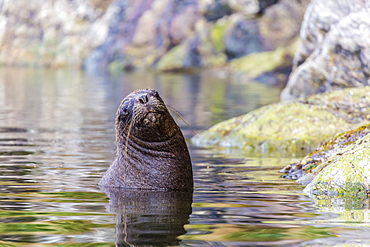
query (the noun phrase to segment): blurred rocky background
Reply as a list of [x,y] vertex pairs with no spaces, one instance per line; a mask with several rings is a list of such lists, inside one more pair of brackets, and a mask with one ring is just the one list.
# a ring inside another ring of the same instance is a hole
[[[81,67],[87,70],[152,68],[164,71],[186,71],[198,68],[220,67],[229,64],[232,71],[244,71],[257,77],[269,70],[290,70],[303,16],[309,0],[207,0],[203,1],[189,0],[138,0],[134,1],[122,0],[16,0],[0,0],[0,38],[1,42],[0,57],[1,64],[6,65],[46,67],[60,67],[64,66]],[[256,53],[262,54],[256,58]]]
[[290,77],[287,87],[282,93],[282,99],[290,99],[300,97],[306,97],[314,94],[351,87],[365,86],[370,84],[369,76],[370,74],[370,1],[364,0],[357,0],[353,1],[349,0],[338,1],[334,0],[312,0],[306,11],[300,34],[300,44],[294,58],[293,72]]
[[344,1],[328,0],[206,0],[202,1],[190,0],[139,0],[135,1],[121,0],[16,0],[0,0],[0,64],[5,65],[41,67],[73,67],[82,68],[88,71],[113,70],[152,69],[163,71],[190,71],[202,68],[214,68],[235,74],[239,74],[266,83],[288,83],[281,96],[283,100],[309,96],[315,94],[350,87],[369,85],[370,65],[370,2],[365,0]]

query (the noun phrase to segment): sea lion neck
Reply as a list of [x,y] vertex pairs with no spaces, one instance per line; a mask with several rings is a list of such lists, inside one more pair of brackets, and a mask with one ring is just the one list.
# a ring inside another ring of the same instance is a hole
[[127,135],[123,133],[116,136],[116,149],[117,155],[121,155],[124,157],[129,158],[135,154],[135,155],[139,153],[144,155],[157,156],[167,156],[171,157],[174,155],[170,154],[177,148],[179,142],[184,142],[180,129],[177,131],[173,131],[173,134],[164,136],[157,139],[149,140],[146,139],[144,140],[134,135]]

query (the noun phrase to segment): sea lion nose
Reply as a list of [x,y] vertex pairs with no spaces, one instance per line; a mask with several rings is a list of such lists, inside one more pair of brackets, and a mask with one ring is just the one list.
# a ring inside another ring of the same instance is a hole
[[148,98],[147,94],[143,94],[138,97],[138,101],[142,104],[146,104],[148,102]]

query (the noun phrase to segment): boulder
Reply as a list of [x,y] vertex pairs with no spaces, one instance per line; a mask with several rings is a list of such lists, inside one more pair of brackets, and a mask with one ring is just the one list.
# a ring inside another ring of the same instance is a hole
[[[311,182],[305,187],[304,192],[311,195],[320,196],[334,195],[359,196],[363,198],[370,194],[370,134],[366,134],[365,136],[354,142],[348,145],[340,151],[331,156],[317,168],[320,171],[312,171],[317,174],[314,178],[310,177]],[[302,176],[301,180],[306,180],[306,178]]]
[[370,1],[352,1],[348,0],[342,1],[329,0],[325,1],[317,0],[313,0],[307,9],[300,33],[301,43],[295,55],[293,71],[286,87],[281,94],[281,99],[284,100],[301,97],[305,97],[319,93],[351,87],[355,87],[369,85],[370,81],[369,77],[370,73],[370,5]]
[[310,182],[318,173],[328,165],[332,162],[327,162],[332,156],[342,152],[347,146],[352,144],[370,133],[370,124],[367,124],[356,129],[344,132],[339,134],[334,138],[328,140],[324,142],[314,151],[302,159],[292,164],[290,164],[283,168],[280,172],[285,173],[283,177],[290,179],[299,179],[300,183],[306,184]]
[[195,38],[194,40],[190,40],[179,45],[178,45],[165,54],[163,56],[160,60],[157,65],[157,69],[161,71],[188,71],[196,69],[200,67],[200,58],[196,46],[199,41]]
[[217,1],[212,1],[208,3],[205,3],[202,10],[204,18],[208,21],[215,21],[225,16],[231,15],[233,11],[228,2],[224,0],[219,0]]
[[293,153],[303,150],[312,150],[323,141],[330,138],[341,132],[361,126],[370,120],[370,87],[341,90],[324,94],[312,96],[306,99],[302,99],[293,101],[286,101],[270,105],[260,108],[245,115],[227,120],[216,125],[192,138],[192,142],[196,145],[201,146],[217,146],[239,148],[246,150],[255,150],[259,152],[287,151]]
[[294,43],[289,46],[284,47],[280,47],[275,50],[271,51],[259,52],[253,53],[234,60],[230,61],[228,65],[229,70],[235,74],[239,74],[242,73],[246,75],[250,78],[257,78],[267,73],[287,69],[287,71],[290,71],[292,57],[293,57],[296,45]]

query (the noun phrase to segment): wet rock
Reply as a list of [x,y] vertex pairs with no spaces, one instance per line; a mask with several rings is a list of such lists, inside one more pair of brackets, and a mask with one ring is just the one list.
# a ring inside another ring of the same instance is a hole
[[280,96],[283,100],[300,97],[305,97],[314,94],[351,87],[370,85],[369,77],[370,73],[370,42],[369,38],[370,34],[370,2],[366,1],[340,1],[330,0],[326,1],[314,0],[307,9],[302,27],[300,36],[301,42],[294,59],[294,68],[287,85]]
[[324,142],[314,151],[301,160],[292,164],[290,164],[283,168],[280,172],[286,173],[283,177],[290,179],[300,179],[299,182],[306,184],[312,180],[321,170],[332,162],[325,162],[334,155],[343,151],[347,146],[352,144],[370,133],[370,124],[367,124],[356,129],[339,134],[334,138]]
[[[314,178],[310,177],[311,182],[306,187],[303,191],[309,194],[318,196],[327,195],[340,195],[357,196],[365,197],[370,194],[370,134],[368,133],[363,137],[352,143],[333,155],[315,169],[312,171],[317,174]],[[305,176],[300,179],[305,179]]]
[[303,149],[308,150],[312,150],[323,141],[330,138],[341,132],[361,126],[370,120],[370,87],[362,88],[348,89],[310,97],[306,99],[293,101],[288,101],[266,106],[239,117],[233,118],[215,125],[206,131],[196,136],[192,140],[193,143],[200,146],[205,146],[214,145],[226,147],[240,148],[247,150],[256,150],[260,152],[282,151],[297,152]]

